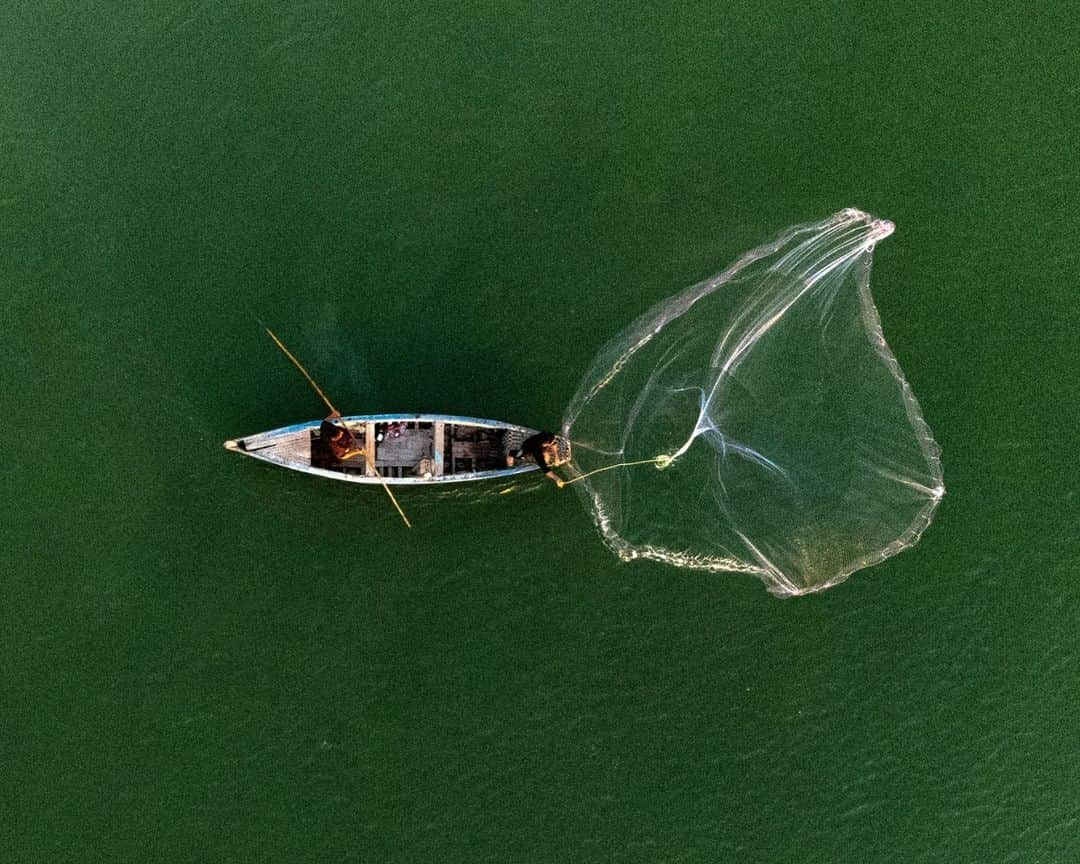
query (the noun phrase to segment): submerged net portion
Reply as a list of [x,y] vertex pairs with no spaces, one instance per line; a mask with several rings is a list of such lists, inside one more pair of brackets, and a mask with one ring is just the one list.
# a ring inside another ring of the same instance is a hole
[[622,558],[647,557],[685,568],[755,573],[775,595],[788,596],[821,590],[916,543],[944,492],[938,448],[898,364],[885,341],[868,285],[874,244],[894,231],[892,223],[847,209],[822,222],[792,228],[771,243],[747,253],[725,272],[678,294],[648,312],[604,347],[583,379],[563,421],[563,435],[573,444],[573,468],[587,476],[578,483],[607,543]]

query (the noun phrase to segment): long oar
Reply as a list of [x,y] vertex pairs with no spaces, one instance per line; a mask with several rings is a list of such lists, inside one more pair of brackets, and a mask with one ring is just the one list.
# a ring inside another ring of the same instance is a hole
[[[338,411],[312,377],[303,366],[274,333],[268,326],[266,332],[280,349],[301,373],[330,410],[332,416],[341,417]],[[366,448],[360,448],[359,453],[363,455],[407,527],[412,528],[411,524],[386,481],[378,471],[374,459],[367,453]]]
[[340,414],[322,390],[307,371],[297,359],[286,347],[270,328],[266,327],[266,332],[280,349],[302,374],[333,414],[340,416]]

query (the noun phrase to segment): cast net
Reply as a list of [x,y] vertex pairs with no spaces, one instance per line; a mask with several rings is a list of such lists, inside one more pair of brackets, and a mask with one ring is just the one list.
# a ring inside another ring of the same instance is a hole
[[565,414],[562,432],[571,443],[580,489],[607,544],[622,558],[651,558],[681,567],[757,574],[777,596],[817,592],[916,543],[944,492],[938,448],[883,333],[868,283],[874,245],[893,231],[892,223],[847,209],[822,222],[793,227],[772,242],[747,253],[723,273],[679,293],[642,316],[601,350]]

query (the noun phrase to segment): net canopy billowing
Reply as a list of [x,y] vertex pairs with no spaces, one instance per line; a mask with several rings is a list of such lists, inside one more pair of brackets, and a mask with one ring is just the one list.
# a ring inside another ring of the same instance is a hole
[[790,228],[774,241],[745,254],[727,270],[668,299],[635,321],[600,351],[567,410],[562,431],[573,447],[573,469],[587,475],[578,484],[607,544],[623,559],[645,557],[682,567],[756,574],[775,595],[790,596],[822,590],[916,543],[944,492],[939,450],[885,337],[868,285],[874,245],[894,231],[892,223],[849,208],[822,222]]

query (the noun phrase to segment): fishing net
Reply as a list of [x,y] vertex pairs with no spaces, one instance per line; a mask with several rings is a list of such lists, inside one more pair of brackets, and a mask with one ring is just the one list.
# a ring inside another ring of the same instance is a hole
[[775,595],[788,596],[821,590],[916,543],[944,492],[938,448],[883,333],[868,283],[874,244],[893,232],[893,224],[850,209],[821,222],[791,228],[773,242],[745,254],[727,270],[670,298],[642,316],[601,350],[564,415],[563,434],[572,444],[577,483],[607,543],[622,559],[651,558],[681,567],[756,574]]

